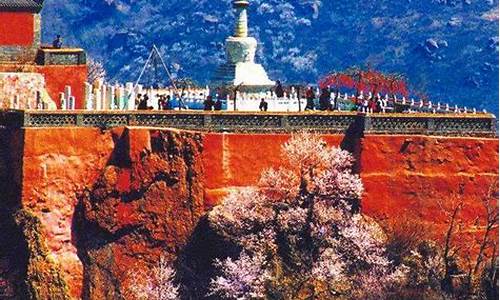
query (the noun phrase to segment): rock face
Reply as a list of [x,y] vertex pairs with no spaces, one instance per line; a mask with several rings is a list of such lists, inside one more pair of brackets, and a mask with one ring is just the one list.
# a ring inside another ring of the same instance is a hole
[[77,255],[76,240],[73,223],[75,207],[79,201],[77,197],[87,187],[93,185],[106,166],[124,130],[118,129],[101,132],[99,129],[87,128],[62,128],[53,130],[39,129],[25,129],[14,137],[20,139],[18,149],[13,153],[20,152],[18,160],[21,165],[18,168],[20,185],[18,193],[19,205],[29,210],[41,220],[44,235],[50,252],[55,261],[60,265],[61,272],[70,289],[70,295],[76,298],[80,295],[83,279],[83,267],[81,261]]
[[124,129],[103,130],[92,128],[47,129],[30,129],[0,131],[0,188],[2,195],[0,206],[1,220],[0,229],[0,297],[11,295],[28,298],[25,288],[17,287],[15,283],[24,281],[27,277],[26,271],[28,264],[25,260],[12,264],[11,255],[20,247],[11,240],[16,237],[21,245],[30,244],[12,219],[19,209],[25,209],[40,223],[38,235],[53,260],[54,266],[67,286],[69,297],[98,299],[118,297],[122,290],[114,276],[125,277],[125,271],[137,264],[139,269],[149,269],[148,263],[156,262],[161,252],[172,260],[187,239],[203,210],[203,190],[202,135],[172,130]]
[[187,242],[203,211],[203,172],[201,160],[202,137],[198,134],[167,132],[160,132],[151,139],[151,149],[146,149],[137,156],[130,157],[130,144],[127,144],[127,137],[117,145],[112,158],[95,184],[83,193],[76,214],[76,226],[78,251],[84,266],[84,276],[83,299],[119,299],[126,294],[128,280],[137,272],[154,266],[162,255],[172,261]]
[[[5,280],[3,290],[0,296],[3,298],[11,298],[20,297],[28,299],[44,299],[65,300],[70,299],[68,292],[68,287],[61,274],[58,263],[53,260],[47,247],[40,220],[34,215],[25,209],[21,209],[9,216],[2,214],[2,226],[3,232],[1,238],[4,261],[2,261],[2,267],[7,267],[11,272],[7,276],[10,281]],[[5,241],[6,235],[5,231],[12,235]]]
[[[232,134],[198,133],[166,129],[134,128],[117,128],[110,130],[91,128],[28,128],[16,130],[0,130],[0,238],[0,298],[55,299],[75,298],[94,299],[121,299],[130,283],[130,275],[136,271],[149,270],[161,255],[175,262],[179,276],[189,282],[183,289],[188,289],[209,276],[211,259],[222,251],[231,251],[209,231],[202,217],[205,211],[217,204],[228,191],[256,183],[262,170],[282,164],[280,146],[290,138],[285,134]],[[436,200],[453,194],[460,195],[467,201],[465,211],[472,221],[478,213],[478,198],[487,191],[489,183],[498,179],[498,139],[432,137],[422,136],[384,136],[368,135],[355,140],[342,135],[329,135],[324,137],[330,145],[340,145],[353,152],[357,160],[356,171],[360,173],[366,189],[362,204],[362,211],[370,216],[398,219],[404,216],[432,224],[445,224],[445,217],[437,211]],[[193,291],[193,300],[205,294],[205,290]]]

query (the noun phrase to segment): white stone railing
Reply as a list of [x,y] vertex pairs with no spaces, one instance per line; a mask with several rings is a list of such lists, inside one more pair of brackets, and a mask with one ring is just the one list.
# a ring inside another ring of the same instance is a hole
[[125,84],[107,84],[101,81],[97,81],[93,84],[85,83],[85,110],[136,110],[137,106],[136,100],[138,95],[147,95],[149,99],[147,105],[148,107],[152,107],[154,109],[159,109],[158,104],[158,99],[157,95],[162,95],[169,96],[172,98],[178,98],[177,93],[182,91],[183,95],[183,99],[205,99],[209,92],[208,88],[191,88],[180,91],[172,88],[158,89],[146,89],[141,85],[134,86],[134,84],[130,82]]
[[[134,87],[134,83],[120,84],[108,84],[98,81],[93,84],[85,83],[85,94],[84,109],[90,111],[132,111],[137,109],[136,97],[140,94],[149,96],[148,107],[158,110],[158,95],[168,95],[175,103],[171,109],[203,109],[203,104],[210,91],[209,87],[201,88],[193,88],[182,90],[183,95],[180,101],[178,91],[171,88],[153,90],[145,89],[141,84]],[[474,108],[460,107],[456,105],[452,106],[443,103],[394,97],[376,95],[375,97],[362,95],[357,96],[353,95],[331,93],[330,97],[331,107],[334,107],[336,98],[336,111],[358,111],[368,113],[374,112],[370,105],[370,98],[379,103],[380,112],[385,113],[397,112],[416,113],[462,113],[477,114],[486,113],[485,110],[479,111]],[[231,111],[252,111],[259,111],[260,100],[264,98],[268,105],[268,112],[297,112],[305,110],[307,103],[305,98],[298,99],[295,88],[291,88],[289,94],[285,93],[285,97],[279,98],[271,91],[263,93],[244,93],[236,92],[236,101],[227,96],[223,101],[224,110]],[[60,102],[62,110],[74,110],[76,101],[71,92],[71,88],[67,86],[64,91],[60,93]],[[15,98],[10,100],[13,109],[19,109]],[[318,96],[315,98],[315,110],[319,110]],[[41,110],[48,107],[36,107]]]

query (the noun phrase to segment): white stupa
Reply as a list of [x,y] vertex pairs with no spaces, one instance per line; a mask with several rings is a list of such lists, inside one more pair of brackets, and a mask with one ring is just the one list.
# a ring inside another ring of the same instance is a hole
[[248,36],[248,23],[247,10],[249,3],[247,0],[235,0],[232,2],[236,12],[236,22],[234,36],[231,36],[226,39],[226,55],[227,61],[217,69],[212,80],[212,86],[241,86],[240,90],[255,91],[259,91],[266,90],[273,86],[274,82],[270,80],[263,66],[255,63],[255,56],[257,45],[256,39]]

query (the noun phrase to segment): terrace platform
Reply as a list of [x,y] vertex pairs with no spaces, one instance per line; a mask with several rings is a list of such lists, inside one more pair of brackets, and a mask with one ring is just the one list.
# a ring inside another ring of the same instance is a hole
[[43,47],[38,50],[36,61],[37,65],[86,65],[86,54],[84,50],[79,48],[60,48],[62,49],[47,47]]
[[413,134],[447,136],[474,137],[497,137],[497,118],[491,114],[408,114],[382,113],[370,114],[351,112],[312,112],[290,113],[255,112],[216,112],[194,111],[96,111],[74,110],[70,111],[10,110],[2,110],[0,114],[0,126],[12,128],[37,127],[41,128],[52,127],[96,127],[104,129],[125,126],[176,128],[182,129],[218,132],[290,132],[304,130],[310,130],[328,133],[344,133],[350,130],[371,134]]

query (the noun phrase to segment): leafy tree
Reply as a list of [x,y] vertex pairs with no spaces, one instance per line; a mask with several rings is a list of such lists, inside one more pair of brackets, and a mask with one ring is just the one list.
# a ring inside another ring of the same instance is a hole
[[[458,195],[452,195],[448,198],[439,198],[435,201],[438,207],[437,212],[441,214],[446,223],[446,227],[426,228],[419,224],[417,215],[406,215],[389,226],[385,226],[388,237],[387,242],[388,255],[392,258],[395,263],[404,265],[408,268],[406,284],[398,291],[399,298],[404,299],[498,299],[498,181],[491,183],[487,192],[478,199],[482,209],[475,211],[476,218],[472,221],[466,210],[469,203],[463,198],[464,191],[461,185]],[[436,232],[442,234],[442,240],[437,242],[434,236],[429,236],[427,232]]]

